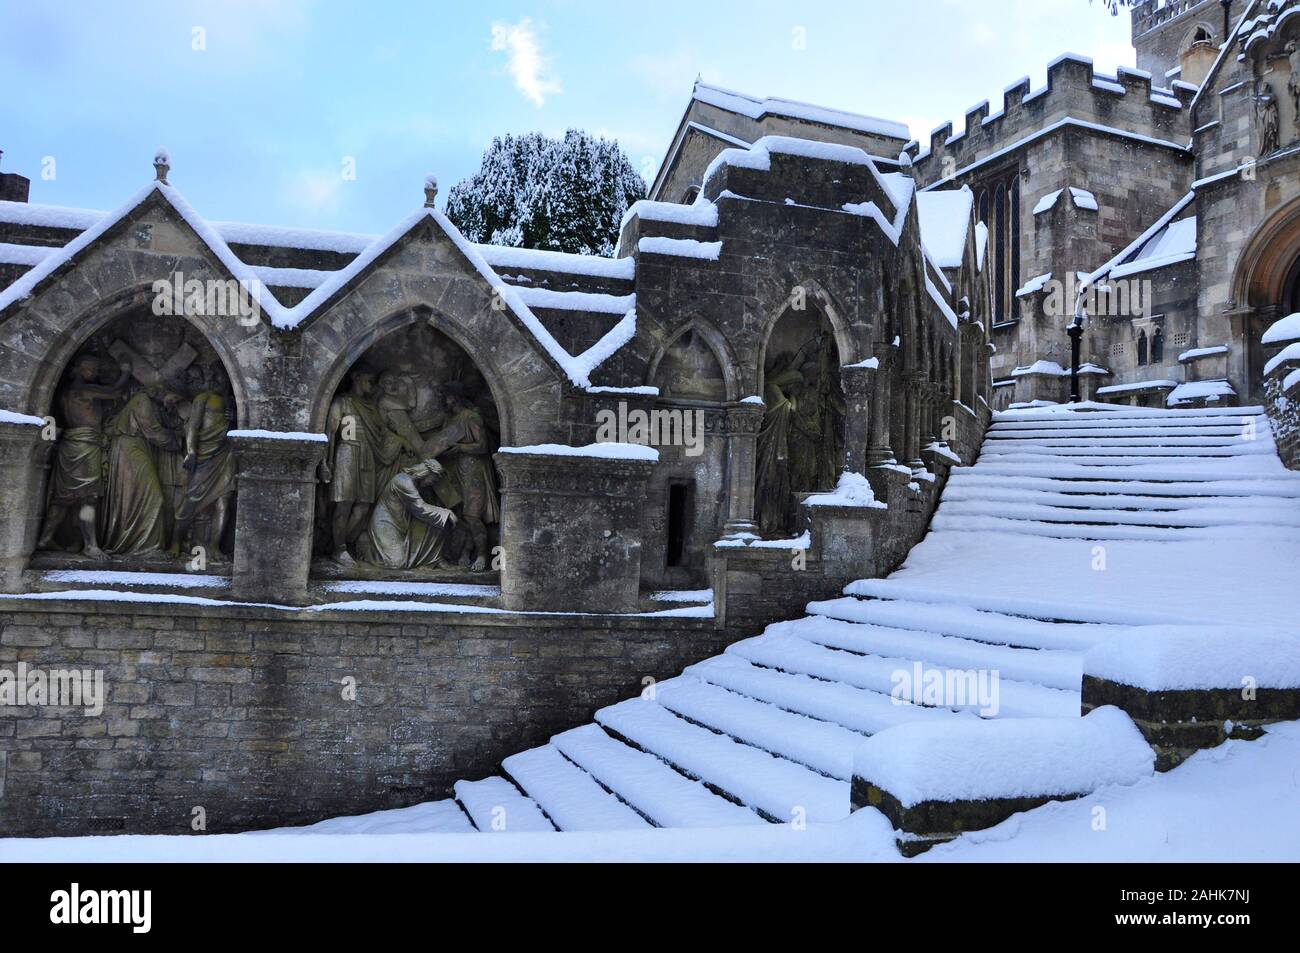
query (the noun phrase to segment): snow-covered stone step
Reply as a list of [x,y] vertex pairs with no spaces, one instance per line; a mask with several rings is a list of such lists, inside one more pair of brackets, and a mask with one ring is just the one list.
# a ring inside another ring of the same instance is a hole
[[651,700],[636,698],[597,711],[597,723],[709,785],[782,824],[801,818],[814,822],[834,822],[849,814],[849,787],[847,782],[826,777],[792,761],[778,757],[686,721]]
[[[780,631],[782,624],[770,627],[767,634],[738,642],[728,647],[726,651],[759,665],[783,671],[810,675],[889,695],[898,688],[900,673],[906,673],[910,678],[919,664],[921,679],[957,677],[958,670],[947,666],[925,665],[918,660],[862,655],[826,647]],[[1011,717],[1077,717],[1079,713],[1079,692],[1062,690],[1004,678],[1000,679],[998,716]],[[977,702],[966,706],[943,706],[975,709],[981,707]]]
[[1165,421],[1145,419],[1132,420],[1092,419],[1049,421],[1005,421],[999,418],[991,424],[987,436],[991,438],[1039,432],[1077,435],[1094,434],[1100,437],[1159,433],[1201,435],[1225,432],[1240,434],[1251,429],[1268,431],[1267,417],[1242,415],[1230,418],[1223,417],[1180,421]]
[[567,758],[589,773],[597,781],[659,827],[727,827],[767,823],[754,812],[715,794],[699,781],[689,779],[658,758],[611,738],[599,725],[590,724],[554,736],[551,743]]
[[863,734],[872,734],[887,728],[918,721],[964,719],[978,717],[970,713],[899,703],[889,695],[803,674],[784,672],[756,665],[737,655],[724,654],[689,667],[685,673],[701,680],[794,713],[829,722]]
[[1195,449],[1237,447],[1253,441],[1243,441],[1240,436],[1222,437],[1160,436],[1148,437],[1114,437],[1101,441],[1089,437],[1053,436],[1040,436],[1032,438],[992,439],[985,444],[985,452],[1007,452],[1026,447],[1045,448],[1075,451],[1102,446],[1109,448],[1129,448],[1131,452],[1138,453],[1157,447]]
[[1103,428],[1036,428],[994,425],[986,435],[986,440],[999,442],[1022,440],[1061,440],[1078,441],[1103,439],[1107,442],[1158,440],[1194,441],[1198,440],[1217,441],[1243,440],[1248,432],[1246,428],[1214,424],[1210,426],[1121,427]]
[[1111,445],[1107,443],[1083,441],[1078,446],[1059,446],[1019,441],[1002,444],[986,443],[980,457],[988,456],[999,460],[1034,456],[1041,457],[1053,457],[1074,462],[1084,458],[1090,459],[1111,457],[1144,461],[1153,458],[1188,458],[1197,459],[1276,454],[1276,449],[1272,441],[1256,440],[1216,446],[1152,446],[1136,447]]
[[1031,596],[1004,596],[944,588],[909,582],[902,578],[891,577],[882,579],[860,579],[845,587],[845,594],[867,598],[930,604],[943,607],[962,607],[978,611],[1053,623],[1094,623],[1123,626],[1167,624],[1172,621],[1185,621],[1161,612],[1146,612],[1126,607],[1116,608],[1094,602],[1065,605],[1060,602],[1036,599]]
[[1100,524],[1184,528],[1239,525],[1284,526],[1300,527],[1300,507],[1291,512],[1279,511],[1277,507],[1258,506],[1251,508],[1246,507],[1188,506],[1175,510],[1150,508],[1134,510],[1083,506],[1072,504],[1045,504],[1033,501],[1023,503],[956,499],[944,501],[940,511],[945,517],[960,516],[986,516],[1056,523]]
[[659,704],[680,716],[767,752],[798,763],[826,775],[847,782],[851,777],[853,750],[866,736],[833,723],[797,714],[737,692],[711,684],[692,675],[685,675],[657,685],[655,697]]
[[1253,499],[1259,497],[1300,499],[1300,481],[1282,476],[1260,475],[1242,479],[1198,479],[1205,474],[1186,475],[1182,480],[1154,481],[1143,479],[1109,480],[1077,477],[1023,476],[996,475],[979,468],[953,469],[944,491],[944,500],[955,490],[964,493],[987,493],[1039,490],[1061,493],[1134,495],[1171,498],[1194,497],[1240,497]]
[[523,795],[515,785],[502,777],[491,777],[478,781],[458,781],[454,786],[455,798],[462,806],[480,832],[490,833],[553,832],[555,829],[533,800]]
[[1227,418],[1256,417],[1263,414],[1263,408],[1258,406],[1242,407],[1214,407],[1187,409],[1127,408],[1106,410],[1095,413],[1068,411],[1045,412],[1035,409],[999,412],[996,418],[997,424],[1024,421],[1048,422],[1075,425],[1088,425],[1095,420],[1097,425],[1124,420],[1144,420],[1150,422],[1162,422],[1187,421],[1206,418]]
[[1164,542],[1197,537],[1207,531],[1202,528],[1176,528],[1157,526],[1130,526],[1101,523],[1066,522],[1058,523],[1039,520],[981,516],[947,515],[941,508],[932,520],[931,532],[992,532],[1053,538],[1104,541],[1118,540]]
[[[991,644],[1036,649],[1081,652],[1128,630],[1127,626],[1090,622],[1070,622],[1050,621],[976,608],[961,604],[947,604],[882,596],[853,599],[851,607],[845,604],[837,617],[846,618],[852,611],[852,621],[875,624],[900,629],[910,629]],[[846,591],[852,592],[862,584],[854,582]],[[832,603],[814,603],[810,608],[824,606]]]
[[600,831],[648,828],[649,824],[642,816],[600,786],[591,775],[564,757],[554,745],[548,744],[507,758],[503,762],[503,769],[539,806],[560,831]]
[[[1266,510],[1275,513],[1300,512],[1300,502],[1272,498],[1262,499],[1256,495],[1161,495],[1119,492],[1064,492],[1052,489],[975,484],[963,481],[950,483],[944,490],[942,506],[970,502],[999,503],[1033,503],[1048,506],[1097,510],[1167,511],[1172,512],[1210,508],[1218,512]],[[1069,483],[1057,485],[1069,488]]]
[[1002,677],[1078,692],[1082,682],[1082,652],[1075,651],[1017,648],[917,630],[899,629],[861,622],[854,619],[863,600],[847,598],[812,604],[807,608],[814,617],[800,623],[797,631],[802,637],[823,645],[857,653],[922,661],[931,665],[970,670],[975,669],[998,670]]
[[1166,482],[1188,483],[1214,481],[1271,480],[1285,481],[1290,492],[1295,490],[1295,479],[1286,474],[1279,461],[1262,456],[1201,461],[1180,461],[1126,465],[1114,460],[1104,460],[1090,466],[1084,461],[1052,461],[1048,460],[1016,461],[997,459],[982,460],[977,468],[982,476],[1010,477],[1015,478],[1034,477],[1082,481],[1087,480]]

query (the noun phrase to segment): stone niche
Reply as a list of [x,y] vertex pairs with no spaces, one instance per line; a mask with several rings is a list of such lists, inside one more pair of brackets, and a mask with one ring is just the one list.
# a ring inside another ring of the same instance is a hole
[[312,537],[313,571],[317,576],[406,576],[439,578],[460,573],[482,574],[492,568],[500,536],[500,495],[492,455],[501,443],[501,421],[489,384],[465,350],[427,322],[417,322],[390,333],[368,348],[347,371],[332,399],[325,428],[327,441],[320,469]]
[[228,432],[236,422],[235,398],[224,365],[202,333],[185,319],[138,310],[119,316],[93,334],[69,361],[50,407],[57,429],[48,469],[35,566],[47,567],[89,564],[170,570],[203,569],[228,563],[235,537],[235,464]]

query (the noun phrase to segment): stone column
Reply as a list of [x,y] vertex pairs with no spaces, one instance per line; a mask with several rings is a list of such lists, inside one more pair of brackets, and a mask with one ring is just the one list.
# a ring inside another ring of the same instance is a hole
[[864,474],[868,465],[871,418],[873,407],[872,396],[878,369],[858,364],[844,367],[841,372],[842,386],[846,401],[844,444],[845,448],[844,466],[849,472]]
[[728,535],[745,532],[756,533],[757,529],[754,519],[757,443],[765,409],[760,403],[739,403],[728,407],[726,419],[728,433],[727,442],[728,483],[729,510],[724,532]]
[[649,459],[620,459],[596,455],[612,445],[596,445],[588,456],[503,452],[494,455],[502,477],[502,600],[504,608],[525,611],[578,612],[629,612],[638,610],[642,559],[642,521],[648,482],[655,463]]
[[314,526],[317,468],[327,447],[323,435],[318,441],[301,435],[280,437],[232,432],[237,478],[237,512],[234,550],[233,595],[240,600],[303,605],[306,601]]
[[913,375],[908,378],[905,384],[905,421],[904,458],[901,462],[914,466],[919,463],[923,381],[920,375]]
[[871,408],[871,427],[870,444],[867,455],[868,466],[877,466],[888,462],[896,456],[891,448],[890,433],[891,424],[890,413],[891,394],[889,385],[892,378],[893,349],[888,347],[878,348],[876,356],[879,362],[879,367],[875,375]]
[[35,417],[27,423],[0,422],[0,515],[0,591],[15,593],[23,591],[22,576],[31,558],[43,513],[41,502],[45,459],[55,443],[45,438],[47,432]]

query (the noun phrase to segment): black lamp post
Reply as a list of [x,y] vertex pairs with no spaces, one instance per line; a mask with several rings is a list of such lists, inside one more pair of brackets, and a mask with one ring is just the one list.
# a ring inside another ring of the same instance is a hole
[[1068,326],[1067,330],[1071,343],[1071,370],[1070,401],[1076,404],[1080,402],[1079,377],[1079,371],[1081,344],[1081,339],[1083,334],[1082,315],[1077,313],[1073,322]]

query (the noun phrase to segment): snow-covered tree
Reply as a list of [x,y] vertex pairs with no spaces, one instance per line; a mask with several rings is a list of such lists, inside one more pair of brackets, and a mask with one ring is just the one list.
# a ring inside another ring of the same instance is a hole
[[562,139],[551,139],[539,133],[496,138],[484,155],[479,172],[455,185],[448,194],[447,215],[470,240],[483,243],[606,256],[614,254],[622,215],[631,204],[645,197],[646,185],[616,141],[597,138],[579,130],[569,130]]

